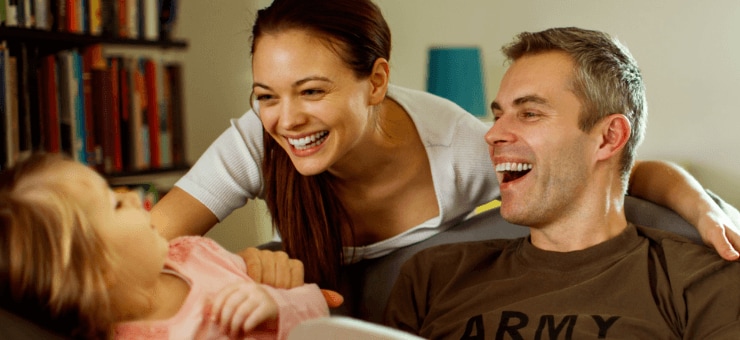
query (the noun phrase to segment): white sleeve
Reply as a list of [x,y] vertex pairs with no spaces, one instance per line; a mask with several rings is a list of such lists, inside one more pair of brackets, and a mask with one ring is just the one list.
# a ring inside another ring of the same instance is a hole
[[263,139],[263,131],[260,119],[250,110],[238,119],[232,119],[228,128],[214,141],[193,166],[175,185],[191,195],[202,203],[214,213],[220,222],[236,209],[245,205],[248,199],[262,197],[263,185],[263,177],[261,167],[264,156]]

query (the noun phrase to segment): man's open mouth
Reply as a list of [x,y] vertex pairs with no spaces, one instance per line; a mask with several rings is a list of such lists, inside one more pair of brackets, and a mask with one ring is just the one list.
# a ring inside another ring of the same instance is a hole
[[518,163],[509,162],[505,163],[500,163],[495,166],[495,171],[503,174],[502,183],[506,183],[517,179],[522,177],[528,173],[532,168],[532,164],[526,163]]

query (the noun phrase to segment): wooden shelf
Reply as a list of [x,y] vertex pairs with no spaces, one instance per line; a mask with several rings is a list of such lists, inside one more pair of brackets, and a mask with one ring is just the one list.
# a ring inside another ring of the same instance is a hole
[[188,46],[187,42],[182,40],[159,40],[131,39],[64,32],[42,30],[30,28],[4,27],[0,27],[0,40],[5,40],[11,43],[30,43],[36,46],[40,49],[42,54],[51,53],[66,49],[77,47],[82,47],[95,44],[100,44],[124,46],[149,47],[160,49],[186,49]]
[[152,184],[161,192],[165,192],[169,190],[179,178],[183,176],[188,171],[190,167],[185,165],[168,168],[145,170],[137,172],[130,172],[108,175],[104,175],[110,186],[124,186],[148,183]]

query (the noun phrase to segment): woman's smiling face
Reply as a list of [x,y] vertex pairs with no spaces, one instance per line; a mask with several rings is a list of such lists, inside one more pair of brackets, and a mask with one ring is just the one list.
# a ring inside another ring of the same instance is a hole
[[348,67],[339,56],[341,49],[302,30],[289,30],[274,34],[265,34],[256,41],[252,62],[254,82],[254,98],[258,101],[260,118],[266,130],[286,151],[298,171],[305,176],[318,174],[331,169],[342,161],[363,139],[370,127],[369,119],[372,105],[370,95],[372,87],[369,79],[358,79],[353,70]]

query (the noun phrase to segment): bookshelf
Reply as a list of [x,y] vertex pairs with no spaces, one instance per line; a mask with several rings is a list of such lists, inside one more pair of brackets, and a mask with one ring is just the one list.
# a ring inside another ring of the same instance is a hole
[[[131,9],[134,17],[124,18],[124,14],[109,15],[117,24],[111,25],[100,21],[98,30],[93,27],[91,18],[81,14],[79,28],[67,20],[49,19],[54,25],[39,25],[30,21],[22,22],[6,19],[0,25],[0,158],[0,170],[12,166],[19,156],[36,151],[61,152],[96,169],[107,178],[112,185],[135,185],[148,183],[163,191],[190,167],[185,161],[182,62],[161,55],[184,52],[188,46],[187,41],[170,38],[165,26],[173,22],[163,20],[163,13],[147,14]],[[156,29],[144,28],[145,16],[159,18]],[[138,21],[139,30],[123,30],[124,26]],[[123,8],[125,1],[116,1]],[[112,2],[102,1],[103,7]],[[122,52],[128,50],[136,52],[128,54]]]

